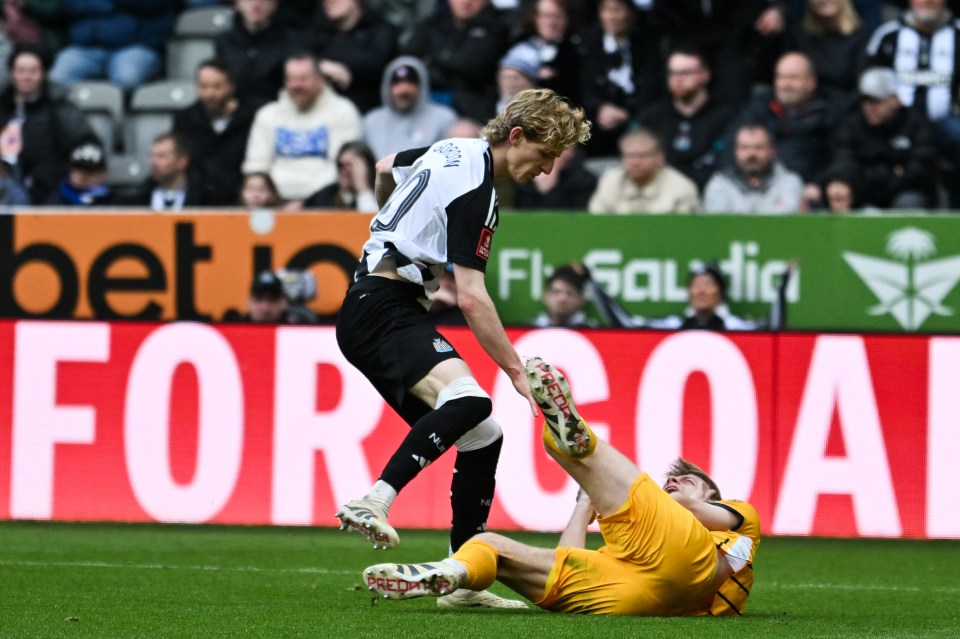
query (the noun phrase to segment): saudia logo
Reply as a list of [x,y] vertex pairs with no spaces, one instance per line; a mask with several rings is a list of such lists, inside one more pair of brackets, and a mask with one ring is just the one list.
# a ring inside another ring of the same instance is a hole
[[936,253],[934,235],[912,226],[890,233],[885,251],[895,259],[891,260],[850,252],[843,252],[844,259],[877,298],[880,303],[869,308],[868,313],[872,315],[892,315],[903,329],[910,331],[917,330],[930,315],[953,316],[953,309],[943,306],[942,302],[960,280],[960,255],[933,260],[928,259]]
[[[606,292],[626,302],[655,302],[680,303],[688,301],[686,278],[690,269],[702,265],[699,260],[683,261],[669,258],[629,257],[619,249],[601,248],[585,252],[582,262],[590,269],[593,280],[603,287]],[[773,302],[777,297],[779,283],[789,263],[783,259],[762,259],[760,243],[753,241],[733,241],[728,244],[728,255],[720,260],[720,265],[728,278],[728,296],[734,302]],[[511,299],[517,284],[529,290],[529,299],[540,300],[545,275],[551,272],[541,250],[506,247],[499,250],[497,294],[503,300]],[[789,282],[786,292],[787,301],[794,304],[800,300],[801,273],[797,268]]]

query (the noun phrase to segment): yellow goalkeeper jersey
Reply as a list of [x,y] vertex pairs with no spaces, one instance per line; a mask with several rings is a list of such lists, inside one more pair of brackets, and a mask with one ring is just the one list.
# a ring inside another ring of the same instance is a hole
[[725,554],[726,558],[734,570],[734,574],[722,584],[715,597],[709,613],[716,616],[727,615],[743,615],[749,594],[754,582],[753,563],[760,540],[760,520],[755,508],[746,502],[735,500],[725,500],[712,503],[733,512],[740,520],[740,524],[730,531],[710,531],[718,549]]

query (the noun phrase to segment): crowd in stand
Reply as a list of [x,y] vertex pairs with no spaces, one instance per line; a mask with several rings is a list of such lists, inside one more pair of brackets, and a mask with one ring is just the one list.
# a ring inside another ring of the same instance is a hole
[[[166,211],[195,206],[372,209],[373,159],[402,149],[426,146],[449,135],[471,135],[518,91],[534,86],[551,87],[585,109],[594,126],[591,141],[559,158],[554,169],[523,186],[497,185],[503,208],[588,210],[592,213],[794,212],[960,208],[960,27],[953,0],[467,0],[234,0],[231,4],[214,0],[5,0],[0,53],[6,60],[0,104],[0,181],[5,205],[82,205],[133,204]],[[66,92],[72,84],[102,78],[130,92],[164,76],[164,50],[180,13],[223,4],[233,6],[233,19],[215,39],[215,57],[200,63],[195,76],[197,102],[174,115],[173,130],[153,140],[148,178],[141,188],[113,193],[106,171],[106,157],[117,149],[105,148]]]

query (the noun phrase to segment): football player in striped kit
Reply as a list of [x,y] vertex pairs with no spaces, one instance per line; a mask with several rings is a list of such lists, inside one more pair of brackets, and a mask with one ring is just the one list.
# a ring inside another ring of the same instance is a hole
[[[589,140],[590,124],[582,112],[548,89],[532,89],[520,93],[483,128],[482,139],[444,139],[428,147],[397,153],[378,161],[375,190],[381,209],[371,223],[371,237],[364,245],[358,269],[338,316],[337,339],[342,352],[371,382],[384,399],[411,427],[368,494],[345,504],[337,513],[342,528],[360,531],[377,548],[393,548],[400,540],[386,516],[395,497],[420,471],[451,447],[458,448],[450,494],[453,517],[450,541],[451,552],[485,527],[494,494],[495,474],[502,441],[501,427],[491,418],[492,402],[461,357],[426,315],[427,295],[435,291],[446,264],[452,264],[460,307],[480,345],[511,380],[517,392],[537,411],[520,359],[506,335],[483,279],[499,217],[494,178],[509,177],[521,184],[552,170],[554,161],[567,147]],[[441,599],[441,605],[484,607],[524,606],[484,592],[463,591]]]

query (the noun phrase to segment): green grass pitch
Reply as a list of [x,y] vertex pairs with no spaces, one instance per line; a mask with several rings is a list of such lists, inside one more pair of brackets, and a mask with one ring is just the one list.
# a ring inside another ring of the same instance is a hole
[[[360,586],[364,566],[384,561],[426,561],[445,555],[446,534],[438,531],[401,531],[402,545],[392,552],[374,551],[359,536],[331,529],[295,528],[0,522],[0,637],[22,638],[205,637],[348,637],[386,639],[424,638],[601,639],[625,637],[664,638],[918,638],[960,638],[960,543],[900,541],[764,538],[756,564],[757,582],[744,618],[606,618],[553,614],[540,611],[439,611],[431,598],[402,602],[380,600]],[[539,545],[553,546],[557,534],[515,534],[517,538]],[[499,594],[510,592],[497,584]]]

